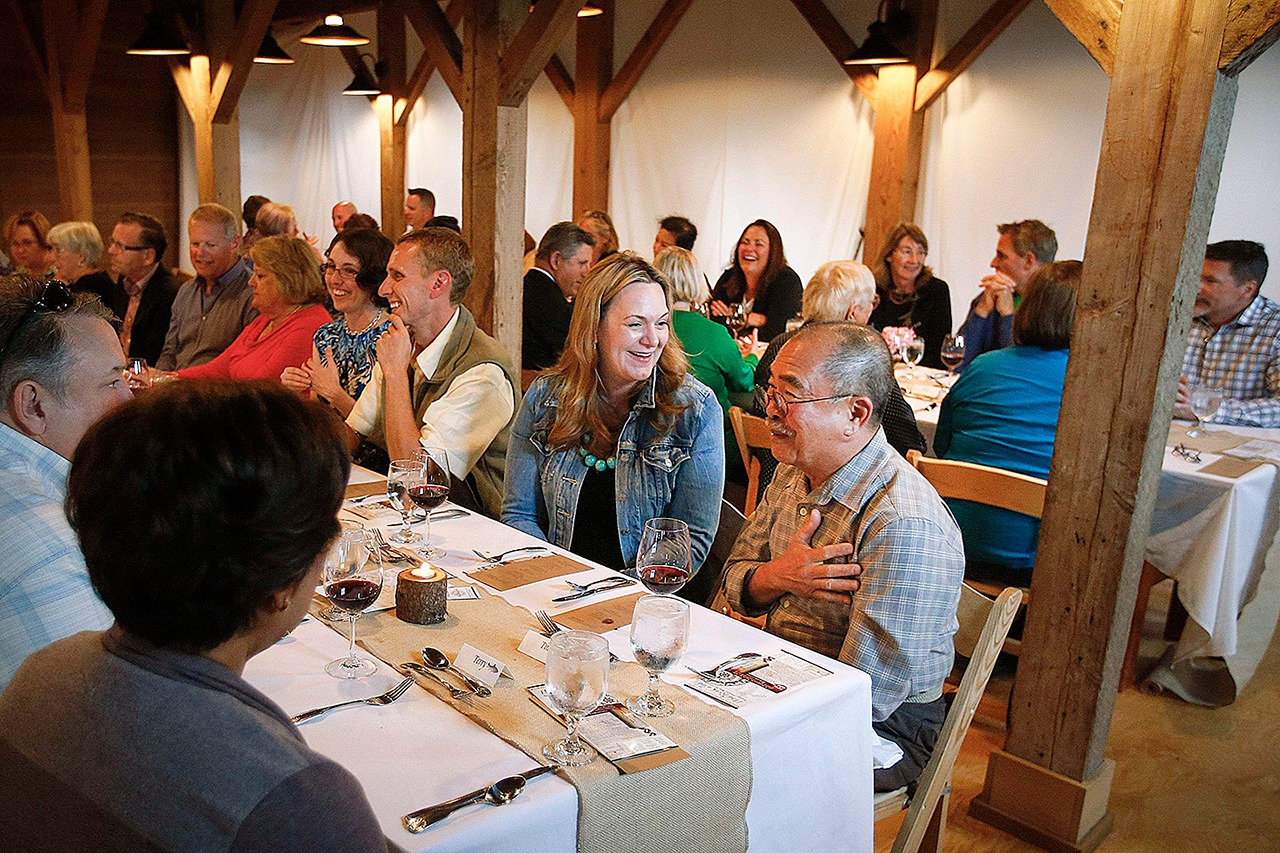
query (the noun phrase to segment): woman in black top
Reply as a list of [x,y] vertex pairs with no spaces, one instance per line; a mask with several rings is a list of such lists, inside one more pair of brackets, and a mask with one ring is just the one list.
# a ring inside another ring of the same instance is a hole
[[924,355],[921,364],[928,367],[944,368],[940,353],[943,340],[951,331],[952,322],[949,289],[946,282],[934,276],[932,270],[924,264],[928,249],[928,243],[923,231],[913,224],[899,223],[890,233],[871,268],[874,272],[880,301],[870,318],[869,325],[879,330],[889,327],[912,327],[925,343]]
[[766,220],[758,219],[746,227],[737,244],[729,267],[719,278],[711,294],[710,313],[713,318],[721,321],[732,313],[731,305],[744,302],[749,305],[748,326],[758,329],[758,340],[769,341],[785,330],[787,320],[801,312],[802,286],[798,275],[787,265],[781,237],[776,227]]

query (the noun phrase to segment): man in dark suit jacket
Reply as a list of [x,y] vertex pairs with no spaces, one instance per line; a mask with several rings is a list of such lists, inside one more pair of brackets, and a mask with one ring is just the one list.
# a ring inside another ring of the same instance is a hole
[[524,277],[523,335],[522,368],[528,370],[549,367],[556,363],[566,343],[572,311],[572,299],[590,267],[594,237],[570,221],[552,225],[544,235],[535,255],[535,265]]
[[154,365],[160,356],[170,323],[171,307],[179,286],[171,273],[160,262],[167,245],[163,227],[158,220],[145,214],[124,213],[114,227],[108,251],[110,270],[114,279],[113,287],[104,302],[122,321],[120,340],[128,358],[144,358],[149,365]]

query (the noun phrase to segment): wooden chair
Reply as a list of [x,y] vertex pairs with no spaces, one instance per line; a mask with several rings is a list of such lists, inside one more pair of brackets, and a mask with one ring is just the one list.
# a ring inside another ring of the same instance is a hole
[[702,605],[708,605],[720,588],[724,567],[734,544],[745,522],[745,518],[735,505],[722,498],[719,525],[707,556],[698,572],[691,581],[676,594],[679,596]]
[[905,808],[907,813],[895,839],[892,853],[916,853],[921,849],[936,853],[942,849],[949,798],[951,774],[960,748],[1022,599],[1021,590],[1008,587],[993,601],[964,584],[957,614],[961,627],[954,639],[957,652],[970,658],[958,691],[944,722],[937,745],[917,784],[915,796],[908,799],[906,788],[876,795],[874,809],[875,821],[900,813]]
[[[1038,519],[1042,517],[1047,485],[1046,480],[993,467],[960,461],[925,457],[918,450],[910,450],[907,457],[943,498],[963,499],[1031,516]],[[1005,588],[1001,585],[972,580],[965,580],[971,587],[991,598],[997,598]],[[1004,651],[1017,655],[1020,649],[1020,640],[1008,639],[1004,643]],[[1023,588],[1021,592],[1024,603],[1029,604],[1029,590]]]
[[741,457],[748,473],[748,483],[745,504],[745,517],[751,517],[757,504],[761,471],[761,462],[750,453],[751,449],[761,449],[768,450],[770,446],[770,433],[765,419],[748,413],[738,406],[732,406],[729,410],[729,416]]

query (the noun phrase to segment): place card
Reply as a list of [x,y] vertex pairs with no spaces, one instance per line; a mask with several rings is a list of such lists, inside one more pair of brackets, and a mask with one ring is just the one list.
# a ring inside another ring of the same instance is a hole
[[[751,673],[763,680],[791,688],[831,675],[831,671],[784,650],[770,657],[766,666]],[[735,709],[778,695],[750,681],[731,684],[722,684],[695,676],[683,685],[688,689]]]
[[459,669],[490,687],[494,686],[503,674],[511,675],[510,671],[503,662],[475,648],[469,644],[463,644],[456,657],[454,664]]
[[[650,769],[689,757],[687,752],[665,736],[651,729],[633,727],[613,711],[616,706],[603,704],[581,720],[578,727],[579,736],[624,774]],[[564,725],[565,719],[554,710],[544,684],[529,686],[530,700]]]
[[516,650],[525,655],[545,664],[549,653],[549,646],[550,638],[531,629],[529,629]]
[[449,601],[479,600],[480,596],[478,589],[472,586],[450,586],[448,590],[447,597]]

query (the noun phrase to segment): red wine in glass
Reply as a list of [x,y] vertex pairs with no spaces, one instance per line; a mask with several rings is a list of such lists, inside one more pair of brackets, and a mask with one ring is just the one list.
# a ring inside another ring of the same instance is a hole
[[380,585],[372,581],[361,578],[350,578],[331,582],[325,586],[325,594],[335,607],[350,613],[359,613],[372,604],[377,598],[380,592]]
[[949,370],[953,370],[963,360],[964,356],[962,353],[950,353],[944,350],[941,355],[941,359]]
[[690,578],[691,574],[688,567],[658,564],[645,566],[640,569],[639,578],[644,586],[654,593],[659,594],[673,594],[684,586]]
[[449,487],[444,485],[428,484],[415,485],[409,489],[409,496],[413,503],[429,511],[438,507],[449,497]]

